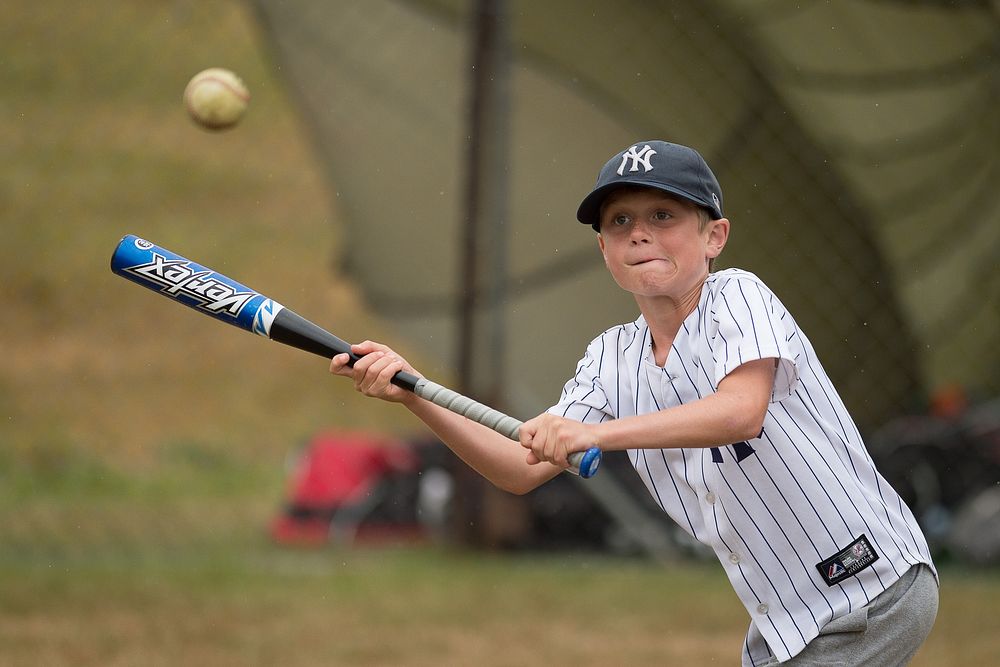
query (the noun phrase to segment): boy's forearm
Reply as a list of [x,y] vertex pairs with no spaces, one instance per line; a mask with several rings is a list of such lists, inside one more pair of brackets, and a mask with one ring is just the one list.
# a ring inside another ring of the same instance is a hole
[[404,401],[404,405],[436,434],[458,457],[497,487],[512,493],[523,494],[539,486],[560,472],[560,468],[548,464],[530,465],[526,462],[526,451],[519,444],[476,422],[418,397],[414,396]]
[[717,392],[696,401],[644,415],[606,422],[596,427],[597,444],[605,450],[652,448],[714,447],[727,445],[759,437],[768,406],[774,381],[776,361],[770,357],[742,364],[722,380]]
[[597,443],[602,449],[632,449],[686,447],[716,447],[759,437],[774,383],[775,359],[760,359],[743,364],[723,379],[717,392],[699,400],[645,415],[606,422],[596,427]]
[[714,394],[696,402],[669,408],[654,413],[604,422],[596,426],[597,444],[604,450],[616,450],[650,448],[682,448],[711,447],[730,444],[758,437],[760,432],[760,420],[748,412],[738,399],[720,394]]

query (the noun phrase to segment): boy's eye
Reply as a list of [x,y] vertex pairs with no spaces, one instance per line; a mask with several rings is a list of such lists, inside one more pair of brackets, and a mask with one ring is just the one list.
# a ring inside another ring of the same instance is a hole
[[654,214],[653,218],[658,221],[664,221],[670,219],[671,217],[670,213],[664,210],[659,210]]
[[623,226],[628,224],[632,220],[628,215],[622,214],[618,214],[612,218],[612,223],[617,226]]

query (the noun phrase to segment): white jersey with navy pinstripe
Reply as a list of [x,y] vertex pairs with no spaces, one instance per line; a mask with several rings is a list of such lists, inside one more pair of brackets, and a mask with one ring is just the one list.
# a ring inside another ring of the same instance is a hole
[[[914,563],[932,563],[925,538],[909,509],[876,469],[859,432],[806,337],[772,291],[752,273],[732,268],[709,275],[696,308],[682,323],[663,368],[655,364],[649,330],[643,318],[608,330],[593,341],[551,413],[589,423],[644,414],[698,400],[716,391],[722,378],[745,362],[766,358],[778,359],[772,395],[761,434],[751,441],[716,447],[628,450],[629,458],[657,504],[685,530],[714,551],[752,619],[743,654],[743,665],[763,664],[772,654],[782,661],[800,652],[828,621],[863,606],[898,579]],[[670,433],[664,433],[664,444],[669,446]]]

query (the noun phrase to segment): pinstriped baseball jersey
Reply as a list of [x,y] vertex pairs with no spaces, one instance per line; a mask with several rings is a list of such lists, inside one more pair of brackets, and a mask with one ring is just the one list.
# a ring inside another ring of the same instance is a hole
[[663,368],[654,362],[650,333],[644,319],[610,329],[592,341],[557,404],[549,412],[588,423],[643,414],[694,401],[715,392],[721,380],[741,364],[762,358],[777,358],[776,378],[761,434],[751,441],[714,447],[628,450],[630,460],[656,502],[685,530],[714,551],[752,619],[743,654],[743,665],[762,664],[772,655],[783,661],[800,652],[828,621],[867,604],[917,562],[934,566],[923,534],[909,509],[876,469],[859,432],[806,337],[774,294],[752,273],[731,269],[709,275],[696,308],[682,323]]

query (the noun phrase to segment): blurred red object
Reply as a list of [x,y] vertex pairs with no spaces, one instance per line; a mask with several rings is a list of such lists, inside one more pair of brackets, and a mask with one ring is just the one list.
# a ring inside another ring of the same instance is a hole
[[968,397],[962,386],[957,384],[945,384],[931,394],[928,412],[932,415],[945,419],[956,419],[966,412],[969,406]]
[[415,525],[378,525],[378,521],[363,527],[384,496],[384,482],[396,474],[415,474],[419,466],[419,457],[406,442],[382,435],[363,433],[329,431],[317,434],[306,445],[292,466],[289,479],[286,504],[282,512],[272,523],[270,533],[275,542],[288,545],[318,546],[331,542],[355,542],[363,538],[373,541],[400,538],[410,540],[420,529]]

